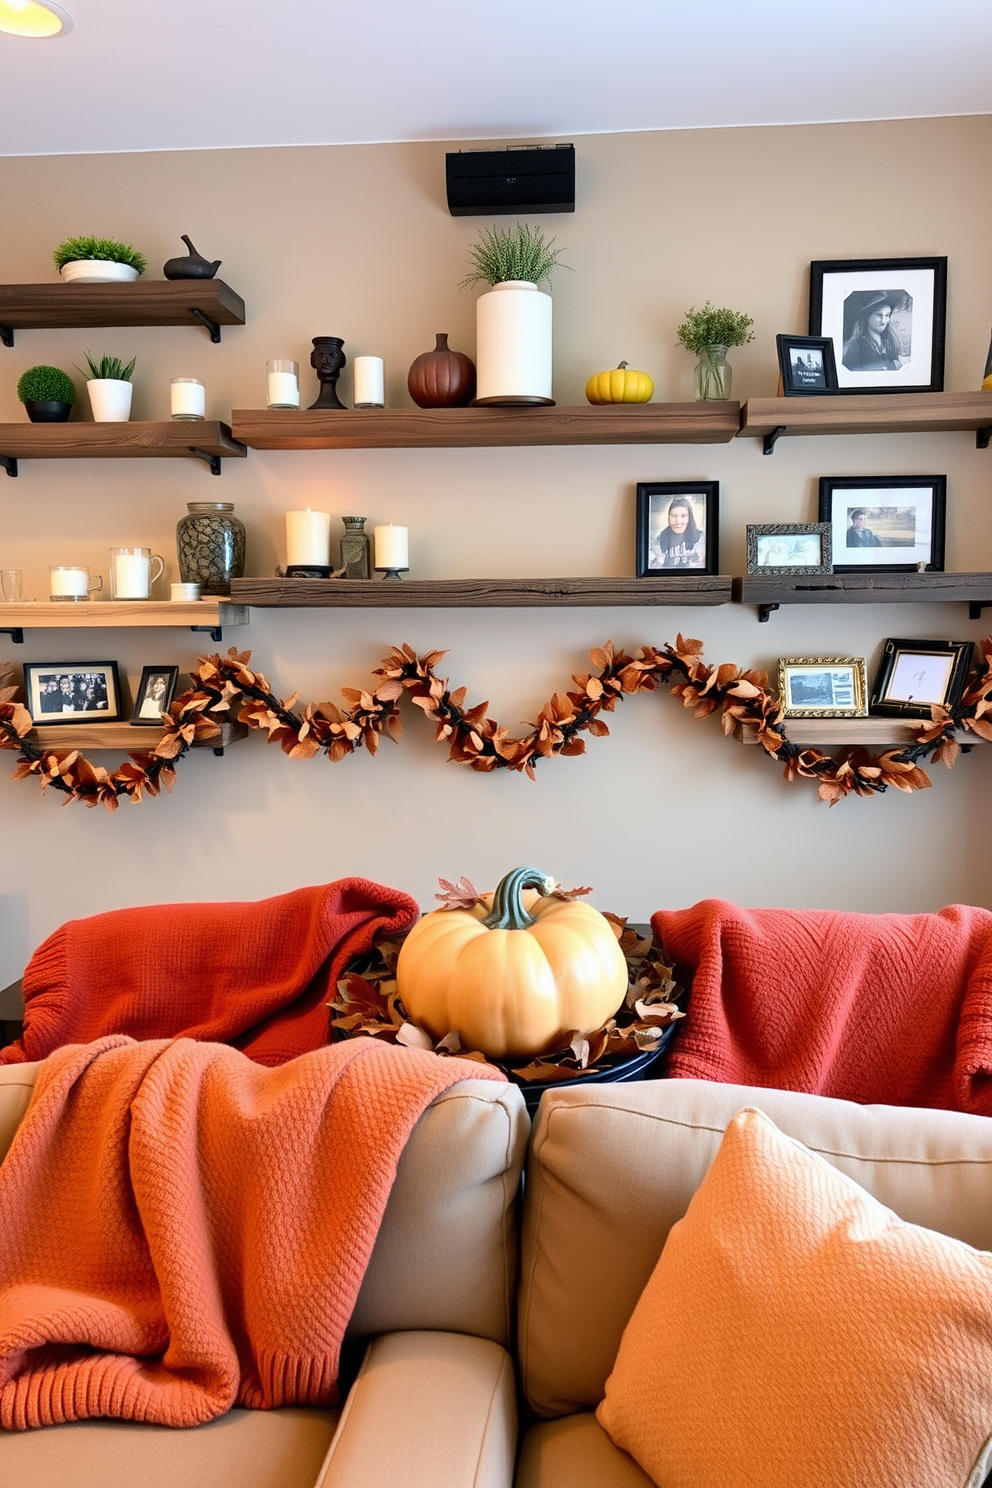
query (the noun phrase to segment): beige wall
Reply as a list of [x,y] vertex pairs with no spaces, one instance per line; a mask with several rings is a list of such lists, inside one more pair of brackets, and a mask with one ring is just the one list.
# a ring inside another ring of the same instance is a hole
[[[820,806],[811,787],[784,785],[776,767],[658,695],[625,702],[587,756],[544,766],[537,782],[450,767],[415,709],[402,745],[340,763],[291,763],[256,736],[218,760],[207,752],[184,763],[174,795],[107,815],[42,799],[0,761],[0,983],[16,975],[36,942],[62,919],[120,905],[178,898],[256,897],[355,871],[395,883],[429,905],[438,874],[490,883],[509,866],[532,860],[565,881],[594,884],[599,905],[643,919],[656,907],[716,894],[744,902],[912,910],[958,900],[989,903],[990,875],[977,833],[992,778],[992,751],[977,750],[924,794]],[[680,313],[708,298],[753,314],[758,339],[733,357],[739,395],[775,392],[774,333],[804,330],[809,259],[945,253],[949,256],[948,389],[977,387],[988,347],[992,208],[985,190],[992,120],[960,118],[894,123],[585,137],[578,140],[578,211],[546,219],[575,271],[555,277],[555,393],[560,403],[580,403],[586,375],[623,358],[652,372],[660,400],[690,397],[692,358],[674,343]],[[213,347],[203,332],[174,329],[25,332],[0,353],[0,421],[21,418],[14,383],[26,366],[47,360],[71,369],[87,350],[137,356],[135,417],[167,417],[170,376],[202,376],[211,416],[262,404],[267,357],[307,358],[311,335],[341,334],[349,352],[384,355],[389,403],[407,403],[405,368],[445,328],[454,347],[474,352],[474,292],[457,292],[478,220],[450,218],[443,204],[443,144],[0,160],[0,280],[48,280],[51,248],[66,234],[89,230],[133,240],[148,252],[154,278],[186,230],[248,303],[248,324]],[[109,544],[146,542],[175,564],[174,528],[189,499],[232,499],[249,528],[249,573],[268,574],[282,558],[283,511],[307,504],[410,526],[413,577],[632,573],[634,484],[638,479],[719,478],[723,571],[741,573],[747,521],[814,520],[818,475],[947,472],[949,569],[992,569],[992,527],[986,515],[992,458],[965,435],[784,440],[772,460],[751,440],[715,447],[252,454],[216,479],[187,462],[23,462],[19,480],[0,479],[0,563],[25,569],[28,594],[43,597],[48,563],[82,560],[104,574]],[[986,630],[957,605],[784,609],[759,628],[753,608],[719,609],[253,612],[249,629],[230,633],[281,692],[322,699],[365,681],[390,642],[448,648],[447,673],[509,725],[530,717],[607,636],[627,648],[688,633],[703,638],[708,658],[772,668],[781,654],[864,654],[873,672],[884,636],[979,638]],[[186,631],[73,633],[31,633],[22,649],[0,644],[16,660],[119,658],[134,682],[143,662],[192,661],[198,641]]]

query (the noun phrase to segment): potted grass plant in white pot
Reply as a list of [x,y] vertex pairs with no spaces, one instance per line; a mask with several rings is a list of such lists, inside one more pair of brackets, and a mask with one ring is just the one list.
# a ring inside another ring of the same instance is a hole
[[563,250],[553,248],[554,239],[547,240],[540,230],[518,222],[514,228],[482,229],[470,252],[473,268],[460,287],[484,283],[491,288],[477,300],[477,381],[475,404],[516,405],[552,405],[552,299],[538,287],[559,265]]
[[96,362],[90,353],[85,353],[88,371],[87,387],[94,422],[124,422],[129,420],[132,400],[132,388],[131,377],[136,361],[135,357],[126,365],[118,357],[105,355]]
[[146,257],[132,246],[115,240],[90,236],[79,236],[67,239],[56,248],[53,255],[55,263],[63,279],[69,282],[90,283],[135,281],[146,269]]

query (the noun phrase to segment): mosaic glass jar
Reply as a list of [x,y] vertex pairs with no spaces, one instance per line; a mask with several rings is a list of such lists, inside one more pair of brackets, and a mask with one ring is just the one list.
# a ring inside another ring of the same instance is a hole
[[343,518],[345,529],[340,542],[340,559],[345,578],[369,579],[371,575],[370,548],[370,537],[364,532],[365,517],[347,516]]
[[177,524],[177,549],[180,573],[183,582],[200,584],[202,595],[230,595],[231,579],[243,577],[245,561],[245,526],[234,513],[233,503],[217,502],[192,502],[187,504],[187,515]]

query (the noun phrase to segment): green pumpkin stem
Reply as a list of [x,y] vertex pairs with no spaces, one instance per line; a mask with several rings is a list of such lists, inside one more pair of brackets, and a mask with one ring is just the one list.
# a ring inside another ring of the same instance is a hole
[[522,891],[529,888],[537,889],[544,897],[552,892],[555,883],[552,879],[533,867],[520,867],[508,873],[499,884],[494,894],[492,911],[482,922],[490,929],[524,930],[535,924],[535,919],[524,908],[521,898]]

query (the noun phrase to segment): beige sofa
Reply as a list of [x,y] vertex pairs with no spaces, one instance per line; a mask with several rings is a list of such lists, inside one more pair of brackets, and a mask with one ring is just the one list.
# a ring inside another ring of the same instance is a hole
[[[514,1196],[528,1124],[517,1090],[470,1081],[446,1093],[424,1114],[408,1145],[350,1333],[358,1340],[374,1337],[343,1411],[232,1412],[216,1423],[184,1433],[101,1421],[0,1437],[0,1483],[5,1488],[208,1488],[530,1488],[650,1488],[645,1474],[601,1432],[594,1416],[626,1322],[673,1223],[681,1216],[717,1149],[726,1121],[744,1105],[759,1105],[780,1126],[841,1168],[905,1218],[992,1250],[992,1120],[953,1113],[855,1105],[810,1095],[676,1080],[558,1090],[544,1096],[530,1139],[517,1286]],[[0,1070],[0,1152],[4,1151],[29,1096],[33,1069]],[[663,1407],[678,1412],[677,1389]]]

